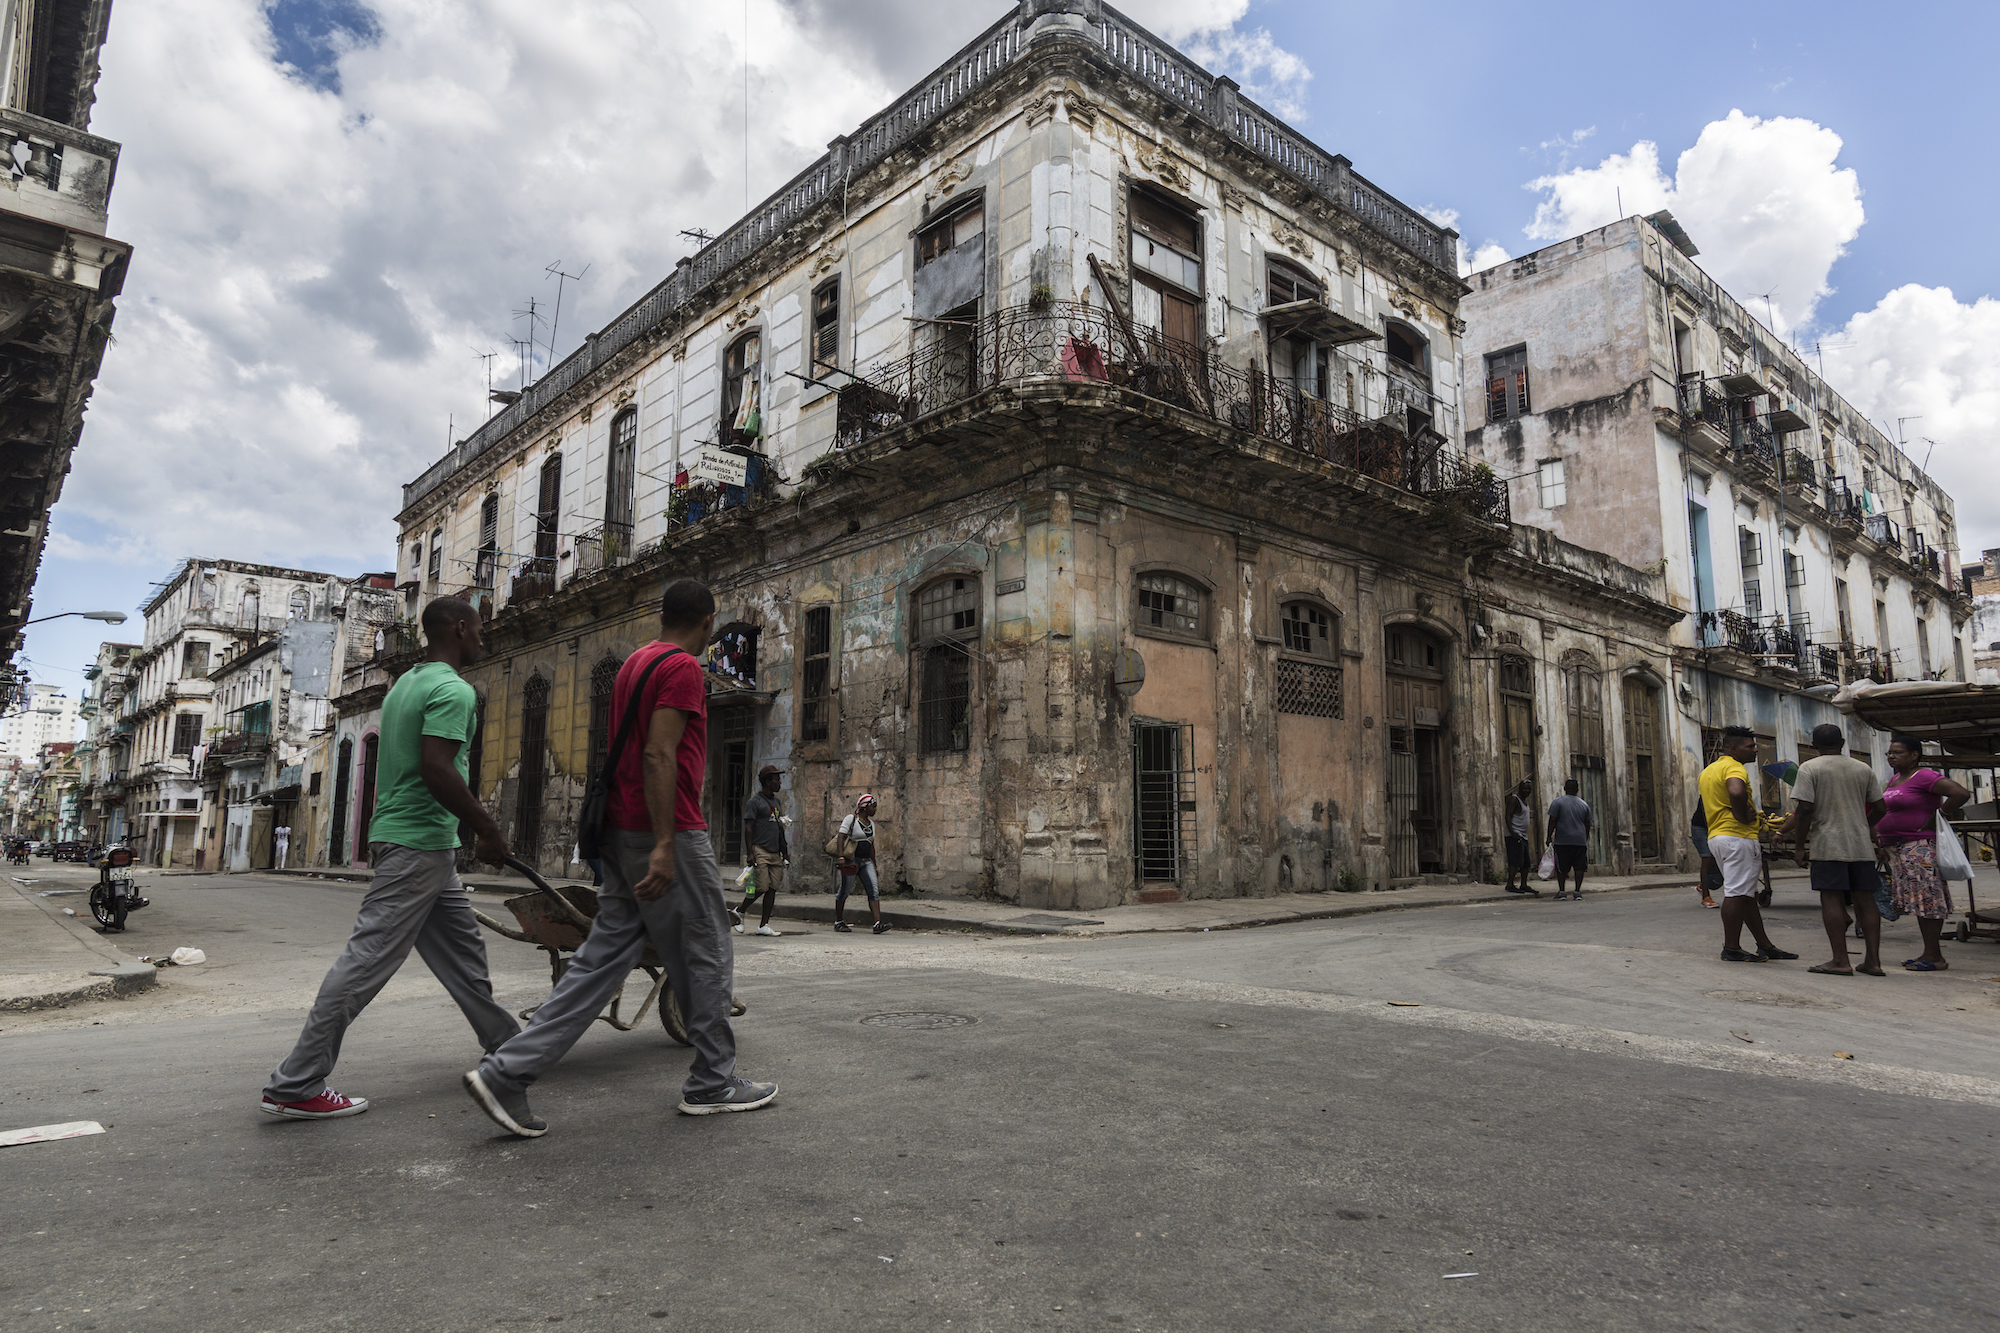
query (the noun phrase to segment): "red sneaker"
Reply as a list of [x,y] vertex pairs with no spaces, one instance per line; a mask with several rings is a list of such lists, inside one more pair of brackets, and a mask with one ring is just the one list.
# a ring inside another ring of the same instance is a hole
[[338,1093],[329,1087],[313,1098],[305,1101],[285,1103],[279,1102],[266,1095],[262,1100],[261,1109],[268,1113],[285,1117],[315,1119],[344,1117],[359,1114],[368,1109],[369,1104],[366,1098],[350,1098]]

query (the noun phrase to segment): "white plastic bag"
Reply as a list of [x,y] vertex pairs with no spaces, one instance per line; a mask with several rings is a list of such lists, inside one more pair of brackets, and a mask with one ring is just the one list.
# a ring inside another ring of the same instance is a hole
[[1540,879],[1546,881],[1554,878],[1556,861],[1553,843],[1546,847],[1537,869],[1537,874]]
[[206,960],[205,953],[200,949],[188,947],[175,948],[171,956],[171,962],[177,966],[191,966],[203,964]]
[[1941,877],[1947,880],[1972,880],[1972,870],[1962,844],[1949,822],[1941,811],[1936,815],[1937,867]]

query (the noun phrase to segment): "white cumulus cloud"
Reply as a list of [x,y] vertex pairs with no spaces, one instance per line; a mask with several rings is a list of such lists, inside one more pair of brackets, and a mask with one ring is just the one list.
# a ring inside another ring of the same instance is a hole
[[1726,118],[1707,124],[1694,145],[1680,155],[1672,178],[1662,170],[1657,144],[1643,141],[1594,165],[1536,178],[1526,188],[1546,194],[1525,232],[1531,240],[1552,241],[1602,226],[1624,215],[1670,209],[1703,252],[1702,266],[1738,298],[1764,314],[1762,294],[1771,292],[1769,316],[1781,334],[1810,323],[1834,263],[1857,234],[1865,218],[1856,172],[1836,165],[1842,142],[1834,131],[1799,118],[1760,118],[1733,109]]

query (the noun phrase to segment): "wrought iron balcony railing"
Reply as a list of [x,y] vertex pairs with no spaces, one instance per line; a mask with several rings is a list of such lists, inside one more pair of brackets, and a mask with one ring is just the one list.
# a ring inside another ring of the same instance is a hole
[[1830,518],[1834,523],[1854,527],[1859,526],[1865,517],[1859,497],[1853,494],[1845,477],[1836,475],[1829,478],[1825,490],[1825,502]]
[[1885,515],[1871,515],[1865,519],[1865,531],[1867,536],[1879,544],[1898,553],[1902,552],[1902,541],[1899,526],[1891,519]]
[[1406,406],[1429,414],[1430,399],[1406,393],[1402,402],[1385,396],[1381,418],[1366,420],[1345,407],[1313,398],[1257,368],[1237,369],[1204,347],[1136,328],[1099,307],[1072,302],[998,310],[911,356],[875,366],[840,391],[837,431],[841,449],[999,387],[1036,381],[1100,382],[1163,402],[1235,429],[1457,507],[1483,521],[1503,525],[1510,521],[1506,487],[1486,468],[1448,451],[1445,436],[1410,425]]
[[1809,455],[1797,449],[1784,449],[1781,455],[1781,478],[1784,482],[1804,488],[1814,488],[1818,485],[1819,463]]
[[753,453],[747,457],[745,485],[737,486],[708,482],[677,487],[670,498],[667,516],[670,528],[695,524],[710,516],[731,509],[746,507],[756,500],[775,494],[775,477],[768,458]]
[[580,575],[629,563],[633,557],[633,526],[629,523],[606,523],[600,527],[577,537],[574,542],[575,562],[574,575]]

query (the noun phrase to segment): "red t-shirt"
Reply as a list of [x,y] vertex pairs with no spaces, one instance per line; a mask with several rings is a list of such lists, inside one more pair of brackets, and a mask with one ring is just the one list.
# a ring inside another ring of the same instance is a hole
[[677,752],[678,770],[675,816],[675,831],[707,830],[700,800],[706,761],[706,678],[696,657],[657,641],[638,648],[621,666],[614,685],[610,718],[614,737],[626,714],[636,682],[649,663],[673,650],[648,679],[632,733],[623,751],[608,794],[606,822],[609,827],[629,831],[653,832],[643,788],[643,751],[654,714],[661,708],[676,708],[688,716]]

